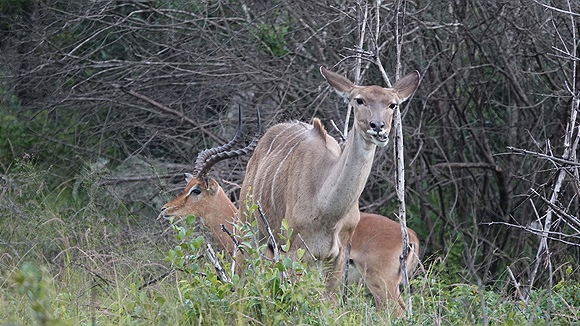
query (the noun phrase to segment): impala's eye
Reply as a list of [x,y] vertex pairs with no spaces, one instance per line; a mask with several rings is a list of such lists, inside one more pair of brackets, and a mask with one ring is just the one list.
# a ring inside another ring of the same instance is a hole
[[389,106],[390,109],[394,109],[397,105],[396,103],[391,103]]
[[202,190],[197,187],[193,187],[189,192],[188,196],[194,194],[194,195],[198,195],[201,194]]
[[365,103],[364,99],[360,98],[356,98],[355,100],[358,105],[364,105]]

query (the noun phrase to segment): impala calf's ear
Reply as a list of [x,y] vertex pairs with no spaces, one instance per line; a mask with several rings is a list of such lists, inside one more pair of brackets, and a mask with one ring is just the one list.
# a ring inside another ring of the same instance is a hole
[[403,102],[409,98],[413,94],[417,88],[420,79],[420,75],[418,71],[413,71],[395,83],[393,87],[395,89],[400,100],[399,104]]

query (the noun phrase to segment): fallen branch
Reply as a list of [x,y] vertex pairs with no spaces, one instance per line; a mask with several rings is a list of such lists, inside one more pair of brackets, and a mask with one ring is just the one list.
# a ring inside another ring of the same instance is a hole
[[[233,242],[235,246],[236,249],[240,251],[241,254],[244,254],[244,252],[243,248],[240,247],[240,243],[239,242],[231,232],[226,228],[224,224],[221,224],[221,230],[227,234],[231,239]],[[235,251],[234,254],[235,256]]]
[[161,280],[162,280],[177,270],[174,268],[169,269],[169,270],[162,274],[157,277],[150,280],[140,286],[139,286],[138,290],[141,290],[146,287],[153,284],[158,282]]
[[273,260],[275,263],[279,261],[279,254],[278,247],[270,227],[264,214],[263,213],[261,206],[259,202],[255,203],[257,204],[259,214],[268,234],[268,238],[270,243],[272,247],[274,258],[273,256]]
[[161,111],[168,113],[177,117],[195,127],[200,128],[203,132],[209,136],[214,140],[219,143],[224,142],[218,137],[210,132],[198,123],[191,119],[181,112],[170,108],[148,97],[133,90],[128,89],[120,85],[114,84],[113,86],[121,90],[126,93],[144,101],[155,107]]
[[217,273],[218,278],[224,283],[231,283],[230,279],[226,274],[224,270],[221,266],[217,258],[213,249],[209,243],[207,243],[206,246],[206,252],[208,257],[210,261],[214,267]]

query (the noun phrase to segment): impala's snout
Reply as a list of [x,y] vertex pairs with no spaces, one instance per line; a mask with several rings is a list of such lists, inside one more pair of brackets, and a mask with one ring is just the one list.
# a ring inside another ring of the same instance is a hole
[[166,219],[171,217],[172,215],[167,212],[168,208],[167,206],[163,206],[161,209],[159,214],[157,218],[158,220],[161,219]]
[[165,211],[166,211],[166,207],[164,207],[166,206],[162,207],[158,216],[157,215],[157,219],[158,221],[163,219],[166,218]]
[[385,122],[376,120],[371,120],[368,125],[367,134],[371,135],[374,143],[378,146],[382,147],[386,145],[388,141],[388,132],[390,131],[385,128]]

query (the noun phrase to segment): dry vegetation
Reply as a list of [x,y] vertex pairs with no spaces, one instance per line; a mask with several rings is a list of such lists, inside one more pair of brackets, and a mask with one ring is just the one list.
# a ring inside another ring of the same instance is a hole
[[[579,276],[580,183],[578,158],[580,89],[579,64],[580,5],[573,1],[309,1],[197,1],[163,0],[114,1],[2,0],[0,4],[0,291],[0,302],[2,315],[18,316],[8,320],[26,324],[30,311],[25,303],[43,297],[52,302],[50,311],[73,324],[93,320],[131,324],[139,314],[121,302],[132,302],[154,316],[155,308],[166,313],[168,321],[194,321],[210,302],[188,311],[187,304],[171,310],[168,303],[184,302],[172,297],[180,278],[203,283],[195,274],[174,274],[163,295],[164,304],[136,289],[145,280],[162,274],[169,263],[163,260],[171,245],[161,233],[167,226],[153,223],[162,204],[183,185],[183,172],[190,172],[198,150],[224,143],[235,131],[238,106],[243,107],[246,137],[252,137],[255,123],[254,108],[260,108],[265,127],[284,120],[321,118],[334,136],[339,137],[330,120],[343,129],[346,108],[329,90],[317,69],[322,64],[348,76],[360,76],[360,84],[387,84],[376,62],[383,64],[388,80],[415,69],[423,75],[418,91],[401,111],[405,149],[407,223],[421,238],[425,269],[414,286],[415,322],[458,321],[480,323],[531,320],[535,310],[544,322],[576,320],[578,313],[577,280]],[[395,191],[396,169],[394,150],[391,146],[377,152],[372,172],[360,202],[363,210],[394,217],[398,209]],[[213,174],[235,200],[248,157],[218,163]],[[343,322],[381,322],[376,315],[352,314]],[[330,323],[336,316],[320,303],[318,324]],[[207,291],[224,295],[219,300],[241,300],[248,292],[232,298],[214,284]],[[318,288],[311,274],[303,294]],[[359,302],[344,308],[361,312],[369,307]],[[61,310],[82,312],[74,317],[56,313]],[[292,300],[287,311],[301,311]],[[476,318],[462,314],[467,306]],[[510,307],[515,302],[525,307],[520,310]],[[68,283],[79,288],[64,291]],[[399,49],[401,67],[396,66]],[[266,317],[248,312],[252,318]]]

